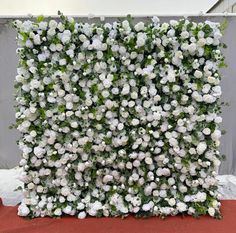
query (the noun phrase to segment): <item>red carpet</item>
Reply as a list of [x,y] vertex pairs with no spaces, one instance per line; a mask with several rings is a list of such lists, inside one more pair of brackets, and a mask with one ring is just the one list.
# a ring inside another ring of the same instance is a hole
[[183,217],[179,216],[171,217],[167,217],[164,221],[157,217],[154,217],[146,219],[137,219],[133,217],[129,217],[125,219],[115,218],[89,218],[82,220],[80,220],[74,217],[65,217],[60,219],[44,218],[39,218],[31,220],[27,220],[17,216],[17,207],[5,207],[0,204],[0,233],[236,233],[236,201],[222,201],[222,209],[223,219],[219,220],[213,219],[207,216],[202,217],[199,219],[195,219],[189,216]]

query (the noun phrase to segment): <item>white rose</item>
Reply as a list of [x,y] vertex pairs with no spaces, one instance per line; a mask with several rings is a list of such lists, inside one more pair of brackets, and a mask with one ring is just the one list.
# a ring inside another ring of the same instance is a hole
[[134,29],[138,32],[144,30],[144,26],[145,26],[143,22],[141,22],[137,23],[134,27]]
[[157,16],[153,16],[152,21],[154,25],[157,25],[160,21],[158,17]]
[[63,44],[69,43],[71,36],[71,32],[68,30],[66,30],[62,33],[61,40]]
[[184,39],[188,38],[189,36],[189,32],[188,31],[184,31],[180,33],[182,34],[180,36]]
[[202,192],[198,192],[196,195],[196,201],[203,202],[205,201],[207,197],[206,193]]
[[39,147],[35,147],[34,149],[34,153],[38,158],[42,158],[46,151],[46,150],[38,146]]
[[216,80],[214,77],[210,76],[207,78],[208,83],[214,84]]
[[181,202],[180,202],[178,203],[177,204],[177,209],[179,212],[183,212],[187,210],[187,205],[185,203]]
[[136,40],[137,47],[141,47],[145,45],[147,37],[145,33],[138,33],[137,38],[137,42]]
[[49,27],[52,28],[56,28],[58,23],[54,20],[50,20],[49,23]]
[[215,213],[215,209],[213,207],[209,207],[208,210],[209,215],[213,217],[214,217]]
[[219,130],[215,130],[211,135],[212,140],[216,141],[220,139],[221,135],[221,131]]
[[154,131],[153,134],[154,138],[159,138],[159,136],[160,136],[158,131]]
[[178,146],[178,141],[174,138],[170,138],[169,141],[170,145],[174,147]]
[[85,207],[84,203],[81,203],[81,202],[77,204],[77,209],[80,210],[84,209]]
[[43,30],[46,30],[48,25],[48,23],[43,21],[39,23],[39,28]]
[[211,134],[211,130],[209,128],[205,128],[204,127],[203,132],[205,135],[210,135]]
[[207,148],[207,146],[205,142],[200,142],[197,146],[197,148],[196,149],[198,154],[200,155],[204,153],[204,152]]
[[57,216],[61,216],[62,214],[62,212],[60,208],[57,208],[54,212],[55,215]]
[[167,78],[169,82],[175,82],[176,78],[175,79],[176,76],[174,70],[170,69],[168,72],[168,74]]
[[79,163],[77,166],[77,170],[81,172],[83,172],[85,169],[85,164],[83,163]]
[[135,118],[135,119],[132,120],[131,123],[133,126],[137,126],[139,124],[139,120]]
[[168,184],[170,185],[174,185],[175,183],[175,179],[171,177],[171,178],[168,179]]
[[194,76],[197,78],[201,78],[203,74],[202,73],[201,71],[197,70],[194,72]]
[[173,206],[177,203],[176,202],[174,198],[172,198],[168,200],[168,204],[171,206]]
[[117,88],[112,88],[111,92],[112,90],[112,94],[117,95],[119,93],[119,89]]
[[64,196],[68,196],[70,193],[70,189],[67,187],[62,187],[61,190],[61,194]]
[[195,52],[197,48],[196,44],[195,43],[191,43],[188,47],[188,50],[191,54]]
[[148,211],[152,208],[153,208],[154,205],[153,202],[149,202],[149,203],[143,205],[142,208],[144,211]]
[[222,117],[218,117],[220,116],[216,117],[214,121],[216,121],[214,122],[218,124],[222,122]]
[[33,79],[30,83],[31,90],[32,89],[38,89],[40,86],[40,81],[39,81],[35,79]]
[[178,85],[173,85],[172,89],[174,93],[175,92],[178,92],[180,90],[180,86]]
[[209,37],[207,37],[206,40],[206,44],[211,45],[213,42],[213,38]]
[[43,186],[39,185],[37,188],[37,192],[42,193],[44,189]]
[[216,100],[217,99],[213,96],[209,94],[205,94],[207,95],[203,95],[203,101],[207,103],[214,103]]
[[107,183],[113,180],[113,176],[109,175],[105,175],[103,178],[103,182],[106,183]]
[[101,40],[100,40],[96,38],[94,38],[92,42],[92,44],[93,48],[97,50],[101,50],[102,46],[102,44]]
[[25,205],[27,204],[21,203],[19,207],[18,208],[18,215],[21,216],[27,216],[30,212],[29,208]]
[[122,130],[124,128],[124,124],[123,123],[119,123],[117,127],[119,129],[117,130]]
[[110,87],[112,84],[111,80],[109,79],[104,79],[103,82],[104,87],[106,88],[110,88]]
[[65,206],[67,207],[63,208],[63,212],[66,214],[71,214],[72,210],[72,207],[70,206]]
[[197,43],[199,45],[197,46],[203,47],[206,43],[206,42],[205,38],[200,38]]
[[137,99],[138,97],[138,96],[137,92],[132,92],[131,95],[132,100],[133,99]]
[[36,137],[37,135],[36,131],[34,130],[33,129],[30,133],[30,134],[32,137]]
[[66,108],[69,109],[73,109],[73,103],[71,102],[67,102],[66,104]]
[[129,94],[130,90],[130,88],[129,84],[124,84],[121,94],[124,95],[125,95]]
[[45,61],[46,59],[46,58],[45,54],[39,54],[38,56],[38,60],[41,61]]
[[210,91],[211,87],[211,85],[209,84],[205,84],[202,89],[202,92],[206,94]]
[[81,211],[78,215],[79,220],[80,219],[84,219],[86,216],[86,212],[84,210],[82,213]]
[[34,44],[38,45],[41,44],[40,34],[39,36],[38,34],[33,37]]
[[145,163],[149,165],[151,165],[153,162],[151,158],[150,157],[146,157],[145,159]]
[[71,122],[71,124],[70,124],[72,128],[77,128],[78,127],[78,123],[74,121],[75,122]]
[[128,20],[124,20],[122,23],[122,27],[127,31],[130,30],[130,26]]
[[62,65],[66,65],[66,59],[60,59],[59,61],[59,65],[64,66]]
[[57,51],[61,51],[63,48],[64,47],[60,44],[56,44],[56,49]]

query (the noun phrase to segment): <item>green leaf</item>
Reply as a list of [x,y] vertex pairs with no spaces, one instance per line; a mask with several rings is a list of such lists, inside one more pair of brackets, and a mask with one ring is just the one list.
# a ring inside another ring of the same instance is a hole
[[60,159],[60,155],[56,154],[54,154],[50,156],[50,158],[52,161],[56,161]]
[[36,22],[39,23],[41,22],[46,18],[42,15],[41,15],[36,18]]
[[228,20],[226,18],[221,22],[220,26],[220,30],[222,34],[223,34],[228,26]]
[[15,190],[14,188],[14,191],[19,191],[23,190],[22,186],[18,186]]
[[223,61],[219,63],[218,67],[221,68],[227,68],[229,66]]
[[53,89],[54,84],[52,83],[51,83],[47,85],[45,89],[47,90],[45,91],[52,91]]
[[206,24],[203,28],[204,29],[202,29],[205,34],[205,37],[211,36],[209,35],[211,34],[213,30],[210,26],[211,25]]
[[89,152],[90,151],[92,147],[92,143],[91,142],[87,142],[84,146],[83,148],[85,152]]
[[91,87],[91,89],[90,89],[93,94],[94,94],[98,91],[98,87],[97,84],[93,84]]
[[225,49],[229,47],[224,43],[223,42],[222,47]]
[[133,18],[130,13],[129,15],[128,13],[127,18],[128,23],[129,21],[130,27],[133,23],[131,22],[133,22]]
[[104,141],[106,144],[106,145],[110,145],[112,142],[112,138],[110,137],[106,137],[105,136]]
[[59,106],[58,107],[58,111],[61,113],[65,112],[65,106],[61,105]]
[[23,42],[26,42],[29,37],[29,35],[28,34],[24,32],[20,32],[19,34],[23,37]]
[[46,118],[46,114],[44,109],[42,108],[40,108],[39,111],[40,116],[43,120],[44,119]]

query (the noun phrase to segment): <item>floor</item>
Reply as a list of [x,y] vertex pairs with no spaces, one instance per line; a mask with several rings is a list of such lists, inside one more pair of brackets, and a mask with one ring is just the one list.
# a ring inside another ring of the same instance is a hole
[[204,216],[197,219],[190,216],[182,217],[181,216],[169,217],[163,220],[157,217],[154,217],[146,219],[138,219],[131,216],[125,219],[117,218],[88,218],[81,220],[74,217],[64,217],[60,219],[44,218],[39,218],[31,220],[25,219],[17,216],[17,207],[7,207],[0,204],[0,233],[76,233],[150,233],[236,233],[236,201],[224,200],[226,201],[222,201],[222,209],[221,209],[223,217],[221,220],[214,219],[208,216]]

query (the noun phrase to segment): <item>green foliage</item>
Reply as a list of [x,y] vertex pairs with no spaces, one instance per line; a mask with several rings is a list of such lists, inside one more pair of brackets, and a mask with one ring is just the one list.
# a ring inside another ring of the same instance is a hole
[[228,26],[228,21],[225,17],[224,19],[221,23],[220,26],[220,30],[222,34],[224,33]]

